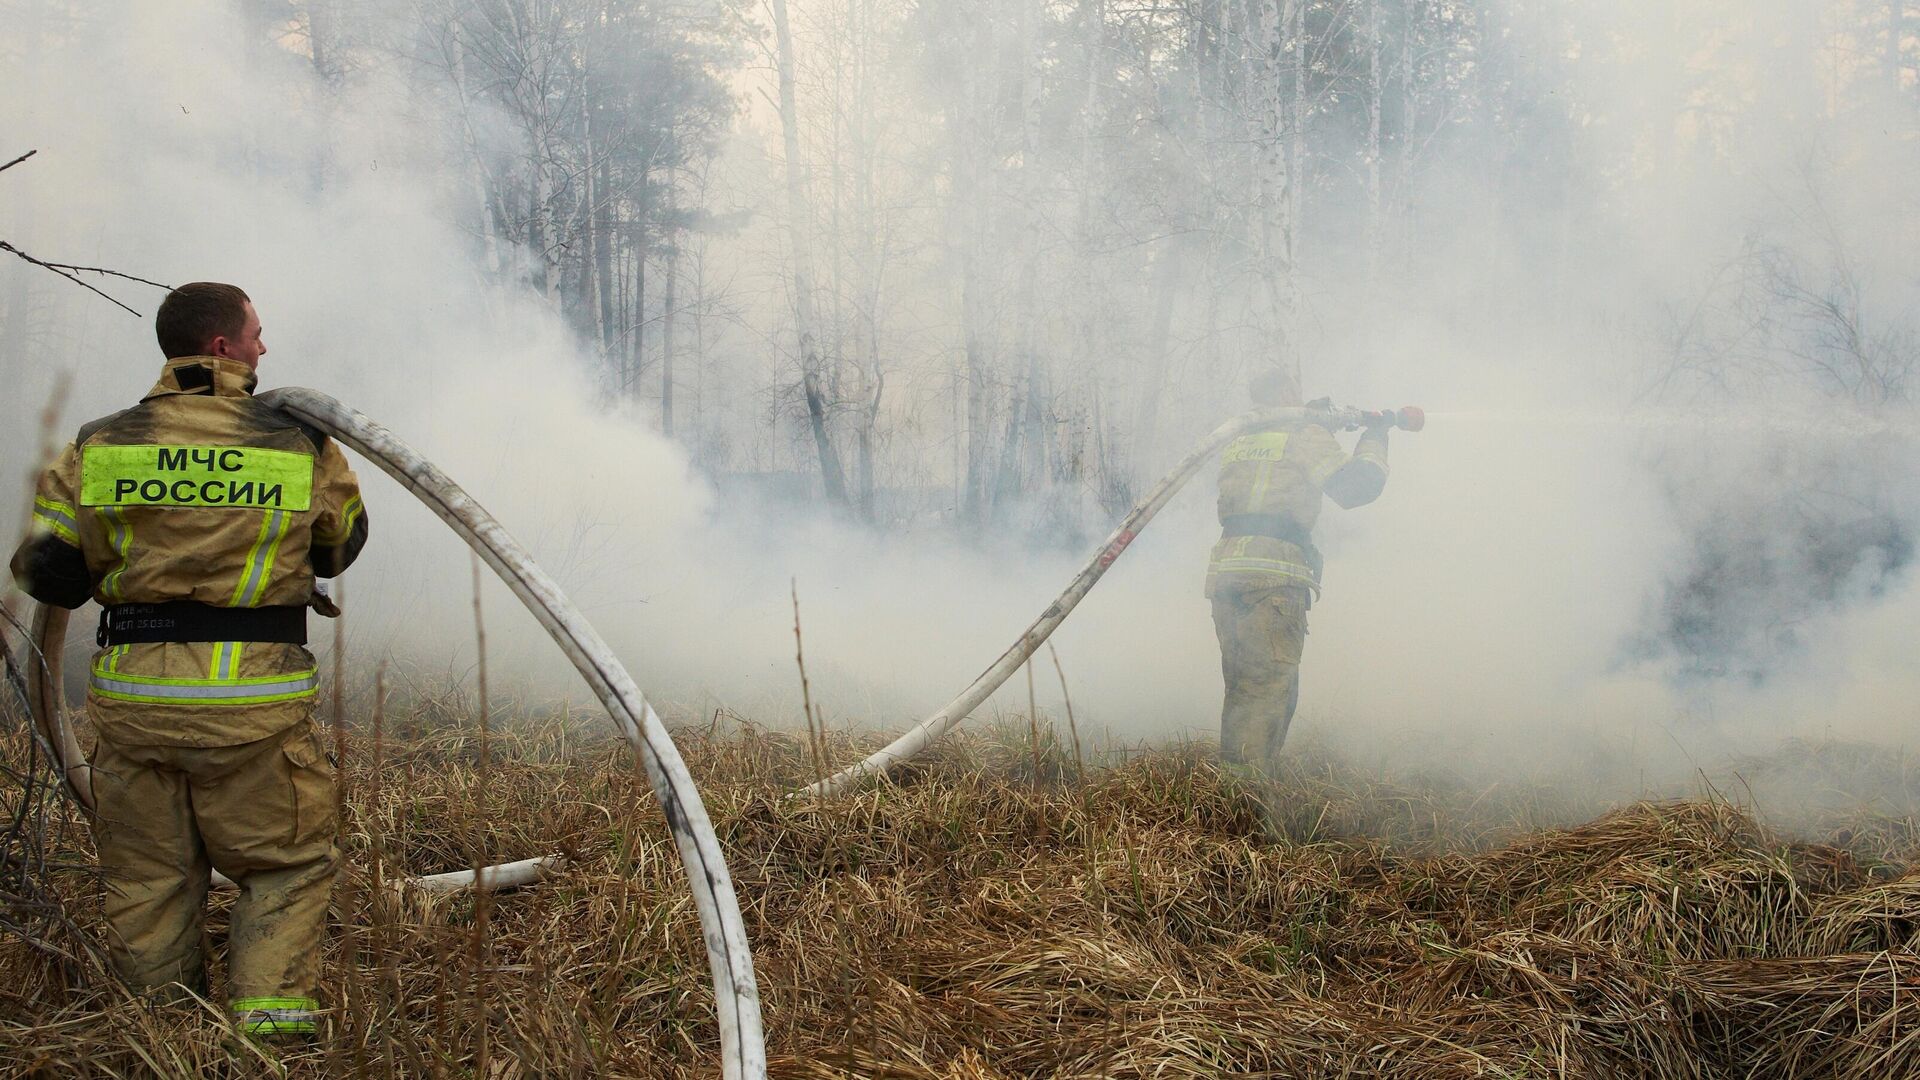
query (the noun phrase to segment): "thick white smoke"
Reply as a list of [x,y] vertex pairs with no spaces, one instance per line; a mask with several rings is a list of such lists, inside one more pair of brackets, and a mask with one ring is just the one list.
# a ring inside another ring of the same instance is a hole
[[[896,727],[941,704],[1002,649],[1065,582],[1084,555],[868,532],[768,513],[722,512],[679,448],[638,418],[599,407],[580,350],[545,301],[484,271],[464,188],[439,166],[445,119],[399,78],[360,71],[340,91],[320,87],[302,58],[251,54],[226,4],[114,5],[56,49],[0,71],[0,158],[37,147],[40,156],[0,177],[0,234],[30,251],[167,280],[232,280],[253,294],[267,329],[263,385],[309,385],[336,395],[413,441],[530,545],[627,659],[641,685],[692,716],[723,706],[765,723],[798,722],[789,583],[798,580],[813,686],[831,723]],[[1874,168],[1818,167],[1827,208],[1883,290],[1912,302],[1913,195],[1892,178],[1912,154],[1875,146],[1872,116],[1774,130],[1679,185],[1635,192],[1631,205],[1489,207],[1479,193],[1435,181],[1424,215],[1458,242],[1364,310],[1318,282],[1309,391],[1372,407],[1422,402],[1435,412],[1427,433],[1394,437],[1394,477],[1378,505],[1322,519],[1328,585],[1312,617],[1300,727],[1411,760],[1463,750],[1533,765],[1599,743],[1663,769],[1801,734],[1907,742],[1920,600],[1910,576],[1818,616],[1792,669],[1762,686],[1675,686],[1626,652],[1686,542],[1650,460],[1792,436],[1772,427],[1705,424],[1684,436],[1605,420],[1636,407],[1653,299],[1683,305],[1735,254],[1752,223],[1804,205],[1784,164],[1821,145]],[[1210,478],[1202,477],[1128,554],[1056,638],[1082,721],[1133,739],[1209,734],[1216,722],[1221,676],[1201,580],[1212,534]],[[20,322],[0,336],[6,406],[0,525],[16,527],[40,406],[57,371],[77,378],[61,429],[131,403],[159,368],[150,325],[21,263],[0,264]],[[472,657],[468,558],[456,541],[397,487],[363,464],[374,542],[345,582],[356,665],[389,655],[413,666],[462,670]],[[1701,64],[1735,81],[1765,58],[1734,56],[1593,59],[1582,71],[1598,145],[1675,132],[1670,101],[1644,103],[1658,63]],[[570,674],[535,626],[497,587],[486,593],[494,660],[545,694],[568,693]],[[1522,238],[1558,213],[1571,243],[1596,242],[1590,277],[1534,282]],[[1594,21],[1658,18],[1661,6],[1575,5]],[[149,316],[160,294],[121,282],[107,287]],[[1042,707],[1057,708],[1056,681],[1044,666],[1036,681]],[[998,704],[1024,709],[1025,683],[1017,678]],[[766,250],[759,232],[739,241],[736,255]]]

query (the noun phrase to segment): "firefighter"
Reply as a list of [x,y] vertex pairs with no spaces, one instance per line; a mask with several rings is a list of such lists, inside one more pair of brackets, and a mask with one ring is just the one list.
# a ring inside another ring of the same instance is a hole
[[[1322,559],[1311,538],[1325,496],[1347,510],[1377,499],[1387,481],[1387,426],[1368,427],[1350,455],[1341,448],[1328,426],[1308,421],[1278,425],[1237,438],[1223,451],[1217,511],[1223,534],[1212,552],[1205,585],[1221,647],[1225,692],[1221,723],[1221,760],[1231,768],[1263,772],[1271,768],[1283,743],[1298,701],[1300,664],[1307,631],[1307,613],[1320,589]],[[1298,405],[1291,377],[1278,370],[1258,374],[1249,385],[1255,405]]]
[[172,290],[159,307],[155,329],[166,360],[159,380],[133,408],[87,423],[38,481],[30,535],[10,561],[18,586],[43,603],[75,609],[93,597],[103,608],[86,705],[99,740],[91,759],[110,957],[127,986],[165,1001],[207,992],[201,934],[211,865],[240,885],[231,916],[226,989],[238,1025],[252,1036],[306,1036],[315,1031],[319,956],[331,887],[338,867],[332,770],[313,719],[317,663],[305,646],[309,605],[334,614],[315,580],[340,574],[362,550],[369,528],[355,478],[339,448],[322,433],[253,399],[258,361],[266,354],[260,321],[246,293],[232,285],[198,282]]

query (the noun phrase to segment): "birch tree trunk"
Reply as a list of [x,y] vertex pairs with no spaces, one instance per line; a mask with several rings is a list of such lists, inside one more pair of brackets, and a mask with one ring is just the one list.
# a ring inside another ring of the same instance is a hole
[[600,315],[598,332],[602,346],[603,360],[615,348],[621,332],[614,276],[614,239],[616,216],[611,169],[611,155],[603,151],[597,155],[597,177],[595,185],[594,236],[591,255],[596,267],[597,293]]
[[983,65],[969,66],[970,82],[950,124],[954,140],[956,198],[961,208],[962,313],[966,380],[966,465],[961,514],[979,526],[989,519],[992,473],[993,369],[992,340],[988,334],[984,250],[988,237],[989,209],[994,179],[991,161],[991,124],[998,111],[998,80],[982,76],[979,70],[998,71],[997,38],[992,18],[981,12],[972,20],[976,55],[985,58]]
[[816,337],[817,325],[813,304],[811,274],[810,220],[802,173],[795,81],[794,55],[787,0],[770,0],[775,22],[780,110],[782,119],[794,300],[794,313],[806,407],[828,503],[839,513],[851,512],[842,466],[832,443],[820,383],[821,365]]
[[705,424],[706,380],[709,369],[705,328],[708,297],[704,258],[696,255],[692,265],[695,302],[691,309],[693,329],[693,435],[696,447],[704,445],[706,435]]
[[[989,431],[992,417],[991,386],[991,366],[984,326],[986,320],[982,290],[980,258],[976,250],[963,255],[962,308],[966,395],[966,457],[962,514],[983,525],[987,516],[986,498],[992,440]],[[968,241],[971,247],[981,243],[976,227],[974,238]]]
[[608,355],[609,341],[606,331],[605,272],[598,256],[600,242],[598,200],[602,195],[597,186],[598,172],[596,165],[593,127],[585,76],[583,72],[579,94],[582,150],[585,166],[582,172],[584,196],[578,217],[585,240],[582,263],[582,292],[597,354],[603,364]]
[[1038,336],[1038,282],[1041,234],[1045,225],[1040,208],[1046,192],[1039,133],[1042,83],[1038,42],[1038,0],[1012,0],[1017,6],[1015,21],[1021,59],[1020,142],[1020,251],[1016,304],[1018,354],[1024,362],[1024,372],[1009,401],[1007,433],[994,500],[997,505],[1007,503],[1029,485],[1037,482],[1044,467],[1044,443],[1039,432],[1043,377]]
[[885,377],[878,367],[878,350],[875,346],[873,358],[873,374],[870,394],[863,403],[857,428],[859,508],[864,519],[871,524],[879,521],[875,487],[874,444],[877,421],[885,385]]
[[661,351],[661,412],[663,433],[670,438],[674,435],[674,395],[679,244],[674,224],[677,202],[675,195],[676,175],[669,169],[662,219],[665,223],[662,250],[664,276]]
[[539,285],[551,304],[559,305],[559,275],[554,253],[556,247],[549,217],[553,195],[549,170],[554,161],[551,142],[552,124],[548,109],[555,98],[551,84],[550,52],[558,44],[539,41],[527,19],[530,13],[517,4],[506,4],[502,10],[511,33],[510,47],[517,50],[520,66],[514,93],[515,107],[528,140],[527,151],[531,168],[530,197],[527,219],[527,238],[540,272]]
[[860,229],[859,272],[863,294],[859,322],[859,371],[863,406],[856,414],[858,508],[865,520],[877,523],[875,449],[878,422],[885,385],[881,341],[885,278],[883,254],[887,241],[878,205],[875,133],[876,123],[872,58],[876,34],[874,0],[849,0],[850,39],[852,44],[853,80],[850,140],[855,164],[854,201]]
[[[1286,179],[1285,255],[1289,280],[1286,315],[1290,336],[1294,327],[1299,292],[1291,284],[1297,268],[1297,253],[1304,186],[1307,143],[1307,124],[1310,112],[1308,93],[1308,60],[1306,15],[1310,0],[1289,0],[1288,30],[1292,51],[1292,84],[1291,101],[1286,118],[1290,133],[1289,166]],[[1298,358],[1289,348],[1289,363],[1297,366]]]
[[536,153],[528,211],[528,241],[539,270],[539,279],[537,283],[550,302],[557,303],[559,294],[559,275],[551,254],[552,244],[546,219],[551,198],[545,160]]
[[461,26],[456,21],[447,30],[448,66],[459,108],[462,142],[472,163],[470,173],[477,209],[491,217],[491,226],[479,228],[488,271],[498,276],[504,266],[499,240],[509,229],[503,185],[491,182],[487,165],[482,156],[471,117],[472,98],[469,92],[466,65],[466,47]]
[[[1292,281],[1292,244],[1295,179],[1292,164],[1300,151],[1297,127],[1291,148],[1285,140],[1288,121],[1288,105],[1284,81],[1287,51],[1283,24],[1296,22],[1305,0],[1260,0],[1254,126],[1258,275],[1266,298],[1274,353],[1298,386],[1299,370],[1291,339],[1294,303]],[[1297,78],[1305,72],[1296,55],[1295,71]],[[1304,95],[1296,88],[1296,101]]]
[[1398,251],[1402,267],[1411,256],[1410,223],[1412,208],[1413,153],[1418,127],[1414,41],[1421,24],[1420,13],[1422,0],[1400,0],[1402,19],[1400,46],[1400,89],[1401,111],[1399,121],[1394,205]]
[[622,390],[630,400],[639,401],[642,391],[640,377],[644,368],[644,330],[646,323],[647,276],[646,271],[648,248],[645,230],[646,213],[643,205],[630,231],[630,244],[633,290],[632,310],[624,338],[627,375]]
[[[1080,21],[1082,37],[1083,88],[1076,237],[1078,268],[1076,307],[1078,319],[1077,356],[1078,376],[1084,380],[1089,396],[1088,422],[1093,447],[1106,445],[1105,433],[1098,430],[1103,418],[1099,406],[1103,350],[1100,332],[1100,307],[1095,255],[1096,207],[1094,196],[1097,160],[1095,135],[1102,121],[1101,80],[1105,47],[1105,0],[1080,0]],[[1103,474],[1098,487],[1105,490],[1104,457],[1096,451],[1091,466]]]
[[1376,292],[1382,240],[1381,158],[1382,154],[1381,135],[1384,84],[1381,0],[1368,0],[1368,130],[1366,146],[1367,186],[1367,279],[1369,296]]

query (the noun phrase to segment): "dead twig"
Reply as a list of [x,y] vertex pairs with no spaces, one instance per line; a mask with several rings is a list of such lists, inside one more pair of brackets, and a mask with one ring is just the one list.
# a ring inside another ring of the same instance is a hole
[[1061,684],[1064,708],[1066,712],[1074,751],[1076,770],[1076,783],[1084,788],[1085,782],[1085,766],[1081,740],[1078,731],[1069,691],[1063,668],[1052,643],[1048,642],[1048,650]]
[[[479,739],[474,797],[473,848],[472,854],[476,879],[488,862],[485,835],[488,812],[489,759],[491,755],[486,636],[482,605],[482,563],[477,553],[471,556],[471,565],[477,658]],[[491,1045],[489,1026],[491,949],[489,929],[492,906],[491,889],[476,889],[470,950],[475,979],[473,996],[476,1075],[489,1076]]]
[[101,290],[82,280],[76,275],[55,265],[31,256],[6,241],[0,241],[0,250],[12,253],[18,257],[34,265],[40,266],[79,285],[100,296],[137,317],[142,317],[139,312]]
[[810,685],[804,664],[804,650],[801,631],[800,610],[797,594],[797,579],[790,579],[790,585],[795,616],[794,627],[796,642],[796,661],[798,666],[803,699],[803,712],[807,726],[809,744],[812,754],[817,780],[824,780],[826,775],[825,736],[823,723],[817,724],[810,694]]

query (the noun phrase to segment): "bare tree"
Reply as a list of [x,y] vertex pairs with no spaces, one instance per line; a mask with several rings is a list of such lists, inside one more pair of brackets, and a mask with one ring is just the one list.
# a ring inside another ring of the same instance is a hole
[[806,410],[828,503],[841,513],[852,513],[844,473],[828,427],[827,406],[822,380],[823,365],[819,351],[811,263],[811,219],[805,189],[800,144],[800,125],[795,87],[794,50],[786,0],[770,0],[776,31],[780,108],[784,146],[791,273],[793,281],[792,304]]

